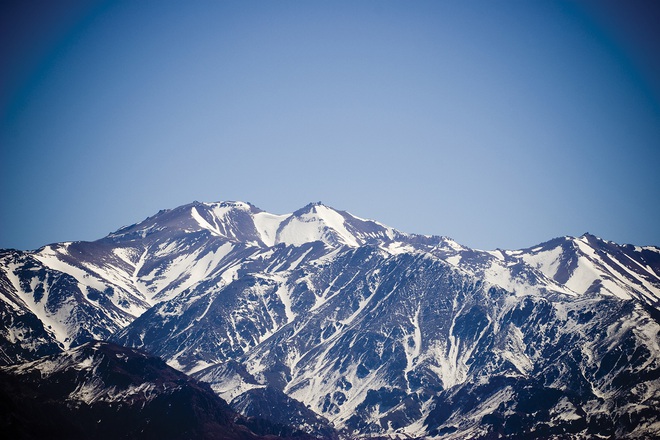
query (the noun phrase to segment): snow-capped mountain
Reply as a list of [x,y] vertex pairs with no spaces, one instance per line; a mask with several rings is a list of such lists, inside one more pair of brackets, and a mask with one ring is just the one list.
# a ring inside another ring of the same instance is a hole
[[580,237],[563,237],[554,239],[528,249],[514,250],[479,251],[463,248],[443,249],[437,254],[446,261],[488,281],[506,288],[510,291],[528,295],[533,289],[540,293],[551,290],[572,295],[582,295],[586,293],[596,293],[606,296],[612,295],[624,299],[635,299],[658,309],[660,302],[660,286],[658,282],[660,262],[660,255],[657,247],[644,247],[618,244],[600,239],[588,233]]
[[316,202],[287,215],[273,215],[244,202],[194,203],[157,214],[96,241],[53,244],[32,252],[6,251],[0,254],[1,340],[4,364],[26,361],[95,339],[107,339],[160,356],[170,365],[210,384],[212,389],[246,416],[264,416],[282,424],[291,424],[318,436],[364,436],[470,438],[527,434],[532,438],[559,436],[660,436],[660,248],[622,246],[588,235],[558,238],[528,249],[484,251],[466,248],[448,238],[407,234]]

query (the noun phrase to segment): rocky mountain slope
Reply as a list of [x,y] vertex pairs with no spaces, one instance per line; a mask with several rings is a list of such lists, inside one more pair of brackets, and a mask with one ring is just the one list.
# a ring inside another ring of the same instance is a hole
[[266,415],[279,423],[287,422],[318,436],[364,436],[470,438],[527,434],[532,438],[579,436],[647,437],[660,434],[660,310],[660,248],[619,245],[588,235],[558,238],[528,249],[484,251],[466,248],[448,238],[407,234],[316,202],[288,215],[272,215],[244,202],[194,203],[155,215],[97,241],[53,244],[33,252],[3,251],[0,255],[0,345],[3,364],[27,361],[95,339],[107,339],[161,356],[170,365],[209,383],[213,390],[248,417]]

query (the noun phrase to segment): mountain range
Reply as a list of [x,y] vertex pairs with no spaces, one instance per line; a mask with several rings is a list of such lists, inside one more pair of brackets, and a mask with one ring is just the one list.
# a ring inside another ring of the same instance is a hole
[[204,383],[246,420],[258,420],[319,438],[648,438],[660,435],[660,248],[652,246],[619,245],[588,234],[577,237],[560,237],[526,249],[485,251],[467,248],[446,237],[409,234],[315,202],[287,215],[270,214],[246,202],[192,203],[154,215],[93,242],[70,242],[47,245],[35,251],[0,250],[0,372],[16,381],[26,366],[54,357],[68,358],[94,341],[109,341],[111,346],[156,356],[197,384]]

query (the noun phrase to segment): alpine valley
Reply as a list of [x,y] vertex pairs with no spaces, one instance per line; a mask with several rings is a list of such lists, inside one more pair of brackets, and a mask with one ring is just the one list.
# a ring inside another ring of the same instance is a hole
[[[3,431],[12,428],[18,438],[36,438],[63,416],[70,432],[98,435],[97,423],[112,426],[118,412],[139,414],[130,419],[137,429],[126,438],[140,438],[139,432],[151,432],[159,438],[254,438],[265,436],[344,439],[353,438],[531,439],[660,438],[660,248],[616,244],[590,235],[556,238],[528,249],[484,251],[467,248],[446,237],[411,235],[316,202],[288,215],[273,215],[245,202],[193,203],[154,215],[96,241],[52,244],[35,251],[0,250],[0,424]],[[167,428],[178,416],[188,423],[185,432]],[[47,406],[34,406],[45,394],[53,401]],[[75,417],[84,413],[95,419],[93,425]]]

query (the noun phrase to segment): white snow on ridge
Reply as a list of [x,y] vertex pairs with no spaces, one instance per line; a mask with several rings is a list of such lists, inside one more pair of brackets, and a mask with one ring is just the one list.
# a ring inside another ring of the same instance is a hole
[[445,258],[445,261],[450,264],[458,267],[460,262],[461,262],[462,256],[459,254],[455,254],[457,255],[450,256]]
[[501,250],[497,249],[499,250],[487,251],[482,251],[484,252],[487,254],[488,254],[501,261],[504,261],[505,259],[504,253]]
[[210,276],[214,271],[218,270],[223,259],[234,249],[234,244],[227,242],[215,250],[204,253],[199,249],[187,254],[181,254],[168,263],[166,270],[157,267],[150,273],[142,277],[137,281],[152,291],[148,299],[153,304],[172,299],[180,293]]
[[35,314],[44,325],[45,328],[54,336],[56,340],[62,344],[65,349],[69,348],[71,341],[68,334],[68,330],[65,324],[66,320],[70,313],[70,304],[65,304],[59,311],[59,313],[54,315],[46,310],[46,306],[49,290],[47,286],[45,286],[46,295],[38,302],[35,302],[34,297],[30,294],[24,294],[20,287],[20,281],[14,272],[17,267],[12,264],[8,264],[6,273],[15,290],[19,293],[20,298],[25,302],[31,312]]
[[630,299],[631,297],[627,292],[615,283],[608,280],[609,276],[605,277],[602,274],[610,275],[612,271],[608,271],[607,268],[602,266],[602,260],[584,238],[580,238],[575,240],[582,255],[578,256],[578,265],[573,274],[566,283],[567,287],[580,294],[585,293],[594,282],[600,279],[603,290],[623,299]]
[[499,286],[518,295],[526,295],[533,292],[537,293],[538,289],[528,285],[528,284],[515,279],[507,267],[503,265],[501,261],[495,259],[490,264],[483,272],[483,277],[485,281],[493,285]]
[[297,246],[316,241],[321,241],[328,244],[332,244],[331,237],[328,236],[328,229],[336,233],[340,242],[352,247],[358,247],[359,244],[355,237],[347,230],[344,224],[345,220],[343,216],[337,212],[329,208],[322,205],[317,205],[314,212],[305,213],[298,217],[290,217],[288,222],[284,226],[278,233],[276,242]]
[[539,252],[535,252],[531,254],[526,254],[521,257],[523,261],[536,269],[540,270],[544,275],[550,279],[554,279],[559,267],[560,261],[562,254],[562,247],[557,247],[547,251]]
[[291,218],[283,229],[279,233],[276,240],[277,243],[283,243],[289,245],[299,246],[312,241],[322,240],[323,228],[319,225],[318,218],[311,217],[307,215],[300,219]]
[[[133,283],[132,276],[123,270],[119,265],[106,263],[101,266],[80,260],[80,266],[74,266],[62,260],[62,256],[68,255],[67,247],[71,244],[66,242],[65,247],[58,247],[46,246],[40,251],[33,254],[34,258],[41,262],[44,266],[53,270],[67,274],[75,278],[81,291],[85,292],[88,287],[103,292],[109,287],[113,288],[115,293],[108,297],[116,307],[133,316],[138,316],[146,310],[143,294]],[[125,260],[126,255],[120,255],[113,251],[114,255],[128,265],[133,266],[131,262]],[[129,323],[120,320],[112,319],[122,327]],[[88,302],[95,307],[99,308],[98,304],[92,301]],[[127,298],[132,298],[127,302],[122,300]]]
[[59,248],[55,249],[51,246],[46,246],[40,251],[33,254],[33,257],[42,263],[46,267],[72,276],[80,283],[96,289],[102,291],[106,288],[106,285],[96,278],[92,278],[88,272],[81,268],[68,264],[60,259],[60,255],[67,255],[66,249],[67,245],[63,248]]
[[177,287],[168,292],[167,298],[159,298],[159,301],[172,298],[187,289],[205,279],[215,270],[217,269],[221,261],[233,250],[234,246],[230,243],[225,243],[216,250],[207,253],[202,256],[199,252],[194,252],[188,255],[177,258],[169,270],[165,279],[167,287],[179,281]]
[[398,241],[390,243],[386,246],[381,246],[381,249],[391,255],[397,255],[405,253],[414,253],[416,249],[414,246]]
[[340,214],[332,209],[322,205],[316,206],[316,211],[319,215],[323,223],[339,234],[344,243],[352,247],[358,247],[359,245],[356,239],[345,227],[345,218]]
[[[620,279],[617,287],[620,291],[624,292],[622,297],[630,297],[625,288],[629,283],[625,276],[620,273],[622,272],[627,273],[629,277],[637,281],[638,285],[644,287],[639,289],[640,293],[648,299],[652,303],[656,301],[660,296],[660,289],[638,273],[630,269],[624,264],[616,258],[611,258],[612,263],[618,267],[618,269],[608,264],[603,261],[602,264],[614,277]],[[647,269],[626,255],[629,260],[634,263],[643,270],[647,271]]]
[[[346,228],[344,216],[333,209],[322,205],[315,205],[311,211],[295,217],[291,214],[278,215],[262,211],[251,215],[256,230],[262,242],[269,247],[282,243],[288,245],[298,246],[316,241],[321,241],[327,244],[334,244],[335,240],[342,244],[354,247],[360,246],[360,241]],[[237,209],[249,210],[249,205],[242,203],[233,203],[227,204],[205,204],[210,208],[214,221],[210,222],[204,218],[194,205],[191,209],[191,216],[202,229],[206,229],[216,236],[231,238],[231,231],[225,230],[226,215],[232,210]],[[394,231],[386,227],[386,235],[393,236]]]
[[215,235],[219,236],[223,236],[223,235],[216,226],[214,226],[207,222],[199,213],[195,207],[191,207],[191,213],[192,217],[197,221],[201,228],[208,230]]
[[291,216],[291,214],[279,215],[272,214],[265,212],[261,212],[253,215],[253,219],[255,228],[259,234],[262,241],[268,246],[274,246],[277,242],[277,232],[282,222]]

